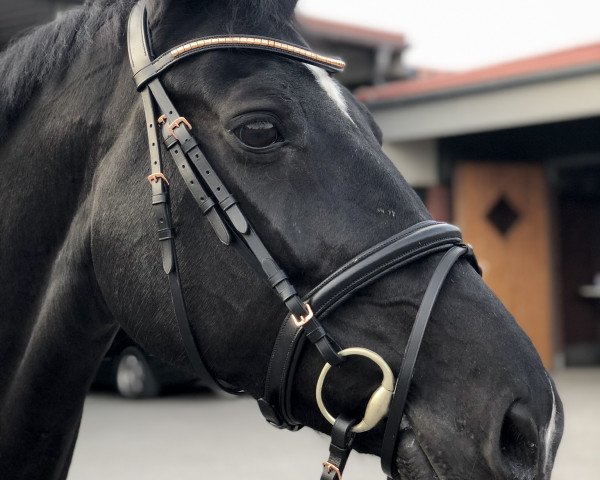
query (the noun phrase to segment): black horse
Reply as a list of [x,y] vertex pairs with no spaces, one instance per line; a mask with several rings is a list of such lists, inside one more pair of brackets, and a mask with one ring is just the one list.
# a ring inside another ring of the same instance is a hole
[[[0,203],[3,207],[0,234],[0,478],[12,479],[66,479],[87,391],[99,363],[120,325],[149,352],[186,370],[190,366],[175,319],[157,245],[148,189],[147,141],[142,104],[132,79],[126,46],[126,22],[134,0],[94,0],[20,39],[0,56]],[[192,57],[161,76],[172,99],[196,128],[195,138],[272,253],[302,294],[354,255],[404,229],[430,218],[422,203],[381,151],[381,133],[364,107],[320,68],[265,52],[219,50]],[[398,477],[405,479],[548,479],[562,432],[562,405],[531,342],[466,261],[460,260],[452,270],[436,304],[419,357],[398,448]],[[194,336],[213,375],[260,398],[271,351],[286,308],[238,254],[219,242],[171,163],[164,168],[170,183],[180,271]],[[433,255],[386,276],[356,294],[327,318],[327,330],[343,346],[361,345],[379,353],[398,372],[412,322],[439,255]],[[157,0],[151,3],[149,19],[154,47],[161,53],[190,38],[243,32],[303,44],[293,22],[294,1]],[[331,410],[359,416],[379,373],[356,361],[330,378]],[[324,432],[331,428],[318,411],[313,390],[323,362],[314,348],[306,346],[293,387],[293,414],[302,424]],[[383,429],[379,427],[356,438],[356,450],[379,455]]]

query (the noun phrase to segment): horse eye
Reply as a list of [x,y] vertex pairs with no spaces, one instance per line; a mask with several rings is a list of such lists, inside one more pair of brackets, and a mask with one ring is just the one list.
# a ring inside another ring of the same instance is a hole
[[267,120],[259,120],[247,123],[238,128],[234,132],[240,141],[245,145],[252,148],[259,149],[265,148],[283,140],[276,126],[271,122]]

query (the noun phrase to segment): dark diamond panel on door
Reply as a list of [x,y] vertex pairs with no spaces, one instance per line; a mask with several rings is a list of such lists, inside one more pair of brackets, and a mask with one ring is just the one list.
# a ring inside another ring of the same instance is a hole
[[502,236],[506,236],[513,226],[520,218],[520,214],[516,208],[514,208],[504,194],[503,194],[488,212],[486,217]]

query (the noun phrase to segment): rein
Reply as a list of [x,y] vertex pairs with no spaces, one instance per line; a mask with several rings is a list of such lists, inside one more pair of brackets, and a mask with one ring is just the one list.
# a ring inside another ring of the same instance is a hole
[[[433,221],[421,222],[368,249],[341,267],[301,298],[283,270],[277,264],[240,208],[237,201],[222,182],[190,132],[193,126],[176,111],[160,81],[160,75],[180,60],[210,50],[255,49],[321,67],[333,74],[345,68],[342,60],[317,54],[301,47],[275,39],[244,35],[206,37],[187,42],[153,59],[144,0],[132,9],[128,25],[128,51],[134,79],[143,101],[150,154],[152,201],[161,252],[163,269],[168,276],[174,310],[187,355],[193,367],[210,386],[236,394],[243,393],[214,376],[202,357],[201,350],[192,332],[180,281],[169,192],[169,183],[163,172],[158,129],[164,144],[190,192],[220,241],[237,249],[258,274],[268,282],[289,311],[280,328],[272,351],[262,398],[258,399],[259,408],[266,420],[275,427],[297,430],[303,426],[292,416],[291,391],[301,351],[307,340],[315,346],[325,362],[316,389],[317,402],[322,413],[332,425],[329,459],[323,464],[322,480],[340,480],[356,434],[373,428],[387,415],[381,455],[382,469],[389,478],[396,478],[395,457],[403,412],[420,346],[436,299],[451,268],[463,256],[480,272],[471,247],[462,242],[460,230],[454,226]],[[392,271],[438,252],[445,252],[430,280],[414,322],[397,379],[383,358],[376,353],[361,347],[341,348],[326,332],[321,321],[357,291]],[[383,371],[383,381],[370,398],[363,418],[360,422],[342,415],[335,418],[328,412],[322,398],[322,387],[330,367],[339,365],[350,355],[364,356],[375,362]]]

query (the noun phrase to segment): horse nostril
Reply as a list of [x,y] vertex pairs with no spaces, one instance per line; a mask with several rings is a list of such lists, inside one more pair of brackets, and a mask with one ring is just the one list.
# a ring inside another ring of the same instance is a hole
[[500,449],[505,465],[510,471],[511,478],[528,478],[526,474],[535,471],[538,457],[539,442],[538,429],[529,410],[525,404],[516,401],[509,408],[504,418],[500,435]]

